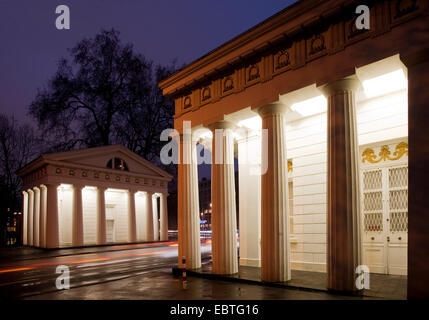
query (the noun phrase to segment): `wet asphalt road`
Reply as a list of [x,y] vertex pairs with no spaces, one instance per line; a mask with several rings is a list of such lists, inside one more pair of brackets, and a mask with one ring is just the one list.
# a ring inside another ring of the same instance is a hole
[[[219,299],[224,300],[258,300],[262,299],[285,300],[322,300],[357,299],[352,297],[344,297],[323,292],[312,292],[217,280],[212,280],[189,276],[185,282],[179,277],[172,274],[171,267],[177,263],[177,243],[171,243],[121,245],[104,248],[69,250],[59,250],[47,252],[29,248],[22,248],[8,253],[0,252],[0,302],[12,299],[51,300],[201,300]],[[70,290],[57,290],[56,281],[60,274],[55,273],[59,265],[68,267],[70,272]],[[203,260],[209,260],[211,252],[211,243],[209,241],[201,243],[201,251]],[[97,252],[87,252],[92,250]]]
[[[13,299],[34,298],[42,294],[59,292],[56,286],[57,278],[62,274],[56,273],[58,265],[67,266],[70,272],[70,289],[72,289],[110,282],[137,276],[150,274],[161,269],[170,270],[171,276],[171,266],[177,263],[177,245],[173,244],[153,245],[149,244],[132,246],[125,246],[124,250],[120,250],[108,252],[99,252],[47,257],[39,257],[31,259],[7,261],[3,259],[0,263],[0,299]],[[201,248],[204,257],[209,257],[211,248],[210,243],[202,243]]]

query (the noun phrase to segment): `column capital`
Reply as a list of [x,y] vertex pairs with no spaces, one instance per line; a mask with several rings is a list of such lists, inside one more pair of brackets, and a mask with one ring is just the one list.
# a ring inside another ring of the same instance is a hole
[[97,188],[97,190],[101,191],[105,191],[109,188],[102,186],[96,186]]
[[220,120],[222,121],[218,121],[209,125],[208,127],[211,131],[215,131],[217,129],[234,129],[237,127],[234,123],[224,120]]
[[319,87],[319,90],[326,96],[332,95],[338,92],[353,91],[355,91],[361,88],[361,82],[354,76],[355,77],[349,78],[339,79]]
[[44,185],[48,188],[58,188],[60,185],[60,183],[47,183]]
[[133,194],[135,194],[140,191],[136,188],[132,187],[128,187],[127,189],[128,193]]
[[30,193],[34,193],[34,190],[31,188],[30,188],[26,190],[28,191],[26,192]]
[[76,190],[77,189],[83,190],[81,189],[85,188],[85,185],[83,184],[73,184],[73,188]]
[[265,104],[267,105],[262,106],[257,109],[258,114],[263,118],[265,116],[273,114],[283,114],[287,111],[287,107],[285,104],[278,102],[274,102],[276,103]]

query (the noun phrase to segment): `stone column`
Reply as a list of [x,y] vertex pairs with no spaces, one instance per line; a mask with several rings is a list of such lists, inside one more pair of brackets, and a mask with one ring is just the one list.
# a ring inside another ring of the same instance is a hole
[[47,201],[46,193],[47,195],[46,186],[42,185],[40,187],[40,220],[39,235],[39,239],[40,247],[46,247],[46,214],[47,206],[46,199]]
[[22,230],[23,234],[23,243],[24,245],[28,245],[28,235],[27,237],[28,231],[28,192],[24,191],[22,193],[23,206],[22,211],[23,209],[22,215],[23,213],[23,226]]
[[27,233],[28,245],[32,246],[34,245],[33,238],[33,221],[34,215],[33,217],[34,199],[34,193],[32,189],[29,189],[27,190],[28,194],[28,226]]
[[158,208],[158,195],[157,195],[152,198],[153,217],[154,235],[154,241],[158,241],[159,239],[159,227]]
[[153,202],[152,197],[153,199],[153,193],[151,192],[147,192],[146,195],[146,224],[145,222],[146,228],[146,237],[145,241],[154,241],[154,232],[153,211]]
[[39,246],[39,232],[40,204],[40,191],[38,187],[33,187],[33,202],[34,200],[33,209],[33,245],[37,247]]
[[429,113],[428,103],[429,99],[429,91],[427,87],[429,70],[429,47],[424,50],[417,51],[412,55],[401,58],[408,69],[408,96],[409,156],[408,160],[409,168],[408,195],[408,262],[407,299],[424,299],[429,297],[429,275],[428,271],[429,259],[429,198],[426,191],[429,190],[429,154],[428,150],[429,142],[429,127],[428,125]]
[[212,174],[211,187],[212,209],[212,246],[213,274],[232,274],[238,272],[237,237],[236,209],[234,159],[234,139],[232,129],[232,124],[225,121],[220,121],[210,127],[213,132],[212,153]]
[[85,187],[81,185],[74,185],[73,202],[72,235],[72,245],[76,247],[80,247],[84,245],[83,222],[83,212],[82,193],[82,189]]
[[355,270],[360,260],[359,216],[360,212],[358,145],[357,140],[355,98],[355,92],[360,86],[359,81],[354,79],[342,79],[321,87],[328,100],[327,121],[327,157],[328,161],[327,202],[327,257],[328,289],[338,291],[347,291],[351,292],[357,290],[355,283]]
[[128,190],[129,197],[128,198],[129,202],[128,203],[128,208],[129,218],[128,222],[129,230],[129,242],[137,242],[137,237],[136,216],[136,206],[135,197],[136,191],[131,189],[132,190]]
[[98,187],[97,192],[97,225],[97,244],[100,245],[106,244],[106,217],[105,198],[105,194],[106,188],[104,187]]
[[192,140],[192,136],[189,132],[180,136],[180,146],[179,150],[180,154],[178,168],[178,240],[179,244],[178,251],[178,264],[179,268],[183,267],[182,258],[185,257],[186,261],[186,268],[193,269],[201,267],[200,234],[199,200],[198,191],[198,177],[196,157],[196,142]]
[[287,167],[284,112],[286,111],[286,106],[279,103],[273,103],[261,107],[258,111],[262,119],[262,128],[264,131],[262,137],[262,168],[266,168],[266,172],[261,177],[261,277],[263,281],[270,282],[283,282],[291,279],[290,258],[289,227]]
[[58,184],[46,184],[47,192],[47,204],[46,227],[46,248],[57,248],[59,245],[59,236],[58,213]]
[[160,197],[160,222],[161,226],[160,227],[160,240],[163,241],[168,241],[168,221],[167,200],[167,195],[166,193],[162,193]]

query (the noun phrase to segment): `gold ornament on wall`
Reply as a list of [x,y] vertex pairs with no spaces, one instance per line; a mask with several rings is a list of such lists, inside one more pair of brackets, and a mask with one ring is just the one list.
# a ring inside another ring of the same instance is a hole
[[293,164],[292,160],[287,160],[287,166],[288,172],[293,172]]
[[362,163],[365,163],[367,161],[370,163],[378,163],[382,161],[393,160],[398,160],[404,156],[405,155],[409,156],[408,155],[408,143],[404,142],[402,142],[395,146],[395,151],[393,152],[393,156],[391,156],[391,152],[388,145],[383,145],[378,155],[378,159],[373,149],[369,148],[365,149],[362,154]]

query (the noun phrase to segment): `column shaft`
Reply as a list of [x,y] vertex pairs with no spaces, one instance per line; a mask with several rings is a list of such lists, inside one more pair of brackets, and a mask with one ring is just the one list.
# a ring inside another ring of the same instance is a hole
[[360,261],[359,216],[359,174],[358,151],[356,123],[355,96],[354,91],[359,87],[359,81],[352,79],[343,79],[327,85],[321,89],[328,98],[327,125],[328,134],[327,141],[328,174],[327,189],[327,255],[328,289],[339,291],[357,291],[355,284],[355,270]]
[[23,203],[22,210],[23,220],[22,218],[23,223],[22,234],[23,241],[23,245],[28,245],[27,229],[28,227],[28,193],[25,191],[23,191],[22,194],[22,199]]
[[[283,282],[291,279],[290,258],[289,230],[288,195],[286,145],[284,127],[284,116],[285,106],[281,104],[270,104],[259,109],[259,113],[262,118],[262,127],[265,131],[265,135],[262,139],[262,167],[268,170],[261,176],[261,277],[263,281],[272,282]],[[263,153],[265,149],[268,153]]]
[[105,192],[106,188],[102,187],[98,187],[97,194],[98,201],[97,202],[97,244],[100,245],[106,244],[106,218],[105,197]]
[[429,118],[429,110],[428,106],[429,96],[429,91],[427,87],[429,70],[429,48],[416,53],[411,56],[401,58],[408,69],[408,101],[409,149],[408,214],[408,262],[407,299],[424,299],[429,297],[429,275],[428,271],[429,259],[429,198],[426,191],[429,190],[429,154],[428,150],[429,142],[429,127],[427,122]]
[[39,237],[39,241],[40,247],[46,247],[46,212],[47,206],[46,199],[47,201],[46,195],[47,191],[46,190],[46,186],[41,186],[40,189],[40,216]]
[[33,217],[33,244],[34,246],[39,247],[39,233],[40,213],[40,191],[38,187],[33,188],[34,192],[34,196]]
[[83,210],[82,193],[83,185],[74,185],[74,191],[73,195],[74,199],[73,204],[73,216],[72,241],[72,245],[78,247],[83,246],[84,242],[83,241],[84,237],[83,230]]
[[158,196],[156,196],[152,198],[153,217],[154,236],[154,241],[158,241],[159,239],[159,227],[158,208]]
[[28,224],[27,233],[28,245],[32,246],[34,245],[33,238],[33,218],[34,198],[34,194],[33,190],[29,189],[28,192]]
[[47,189],[47,205],[46,228],[46,248],[57,248],[59,245],[59,236],[58,213],[58,185],[51,184],[46,185]]
[[136,191],[134,190],[129,190],[129,204],[128,202],[129,218],[128,224],[129,226],[129,242],[135,242],[137,241],[137,237],[136,216],[136,206],[135,197]]
[[198,177],[196,157],[196,144],[192,139],[191,134],[185,134],[180,136],[180,162],[178,165],[178,240],[179,244],[178,251],[178,263],[179,267],[183,267],[182,260],[183,256],[186,260],[186,267],[192,269],[201,267],[200,236],[199,200],[198,193]]
[[160,240],[163,241],[168,241],[168,220],[167,201],[167,197],[166,193],[162,193],[161,195],[160,204],[160,225],[161,223],[160,232]]
[[145,241],[154,241],[154,232],[153,211],[153,193],[147,191],[146,196],[146,210],[147,208],[146,217],[146,237]]
[[212,211],[212,242],[213,274],[232,274],[238,272],[237,237],[236,209],[235,188],[234,155],[234,139],[230,124],[226,122],[218,122],[212,126],[213,133],[212,158],[212,179],[211,183]]

